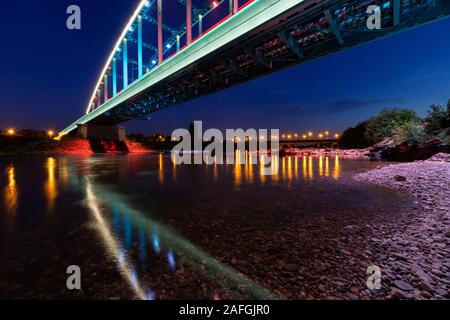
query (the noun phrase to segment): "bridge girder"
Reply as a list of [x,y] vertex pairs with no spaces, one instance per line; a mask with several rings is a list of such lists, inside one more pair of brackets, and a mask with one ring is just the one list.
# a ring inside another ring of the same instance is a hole
[[[312,0],[301,3],[291,11],[272,20],[217,49],[210,55],[194,61],[182,69],[169,75],[164,79],[152,85],[114,107],[96,115],[90,122],[104,124],[114,124],[131,119],[143,118],[143,114],[154,112],[170,106],[232,86],[309,60],[314,59],[382,37],[450,14],[450,1],[438,0],[417,0],[414,7],[403,7],[397,12],[392,6],[383,9],[383,30],[370,31],[365,28],[365,9],[350,5],[359,1],[349,0],[344,1]],[[148,81],[154,74],[158,74],[158,67],[142,79]],[[374,0],[373,3],[382,5],[386,0]],[[349,7],[353,8],[351,13]]]

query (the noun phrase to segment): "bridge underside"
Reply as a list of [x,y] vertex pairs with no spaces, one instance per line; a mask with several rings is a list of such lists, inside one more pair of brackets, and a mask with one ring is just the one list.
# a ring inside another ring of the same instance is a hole
[[[448,16],[450,12],[450,1],[433,0],[389,1],[331,1],[314,0],[302,2],[292,9],[267,22],[192,63],[183,69],[144,89],[132,97],[99,114],[94,118],[89,120],[90,124],[114,125],[128,120],[145,118],[150,113],[254,79],[349,48],[429,22]],[[366,12],[369,3],[381,6],[382,30],[368,30],[366,24],[368,16]]]

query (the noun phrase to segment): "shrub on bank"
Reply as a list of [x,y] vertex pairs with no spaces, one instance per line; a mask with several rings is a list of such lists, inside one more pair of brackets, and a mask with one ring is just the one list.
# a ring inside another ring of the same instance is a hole
[[445,110],[441,105],[434,105],[430,107],[425,118],[421,119],[412,109],[400,109],[392,108],[380,110],[379,114],[359,124],[354,128],[350,128],[345,130],[340,140],[341,147],[345,149],[360,148],[364,148],[369,147],[391,136],[394,141],[394,146],[404,146],[415,147],[424,143],[430,140],[438,140],[446,144],[450,144],[450,99]]
[[372,144],[378,143],[385,138],[393,135],[402,131],[406,132],[412,127],[420,125],[421,120],[413,110],[409,109],[403,109],[387,108],[381,110],[378,115],[371,118],[368,121],[365,133],[366,139]]
[[0,135],[0,153],[5,154],[42,154],[53,150],[58,146],[58,142],[51,139],[45,137],[35,136],[14,136]]

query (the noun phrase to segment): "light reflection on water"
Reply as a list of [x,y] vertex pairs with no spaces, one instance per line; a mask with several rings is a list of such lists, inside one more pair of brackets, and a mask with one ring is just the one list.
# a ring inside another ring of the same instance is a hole
[[6,210],[9,214],[14,215],[16,212],[18,204],[19,194],[18,188],[16,183],[15,174],[15,168],[12,164],[8,166],[7,171],[7,185],[4,189],[4,202],[6,206]]
[[[285,157],[281,158],[281,166],[279,157],[273,156],[269,157],[265,156],[259,156],[259,164],[255,165],[250,164],[256,155],[246,152],[245,163],[241,163],[241,157],[238,150],[235,163],[233,169],[234,184],[237,189],[243,184],[252,184],[256,181],[262,184],[270,181],[274,182],[280,179],[287,181],[298,179],[314,180],[316,173],[319,177],[330,178],[337,180],[341,177],[341,169],[339,157],[324,157],[314,158],[310,156],[296,157]],[[69,178],[67,159],[50,157],[45,160],[46,178],[43,189],[47,203],[48,211],[54,210],[55,205],[59,192],[59,184],[66,185]],[[6,169],[7,183],[3,190],[4,202],[6,211],[12,214],[16,211],[19,204],[19,189],[17,185],[15,175],[16,175],[15,166],[11,163]],[[173,165],[167,166],[167,162],[171,162],[171,158],[165,157],[161,154],[157,158],[158,167],[157,174],[159,184],[163,186],[166,182],[168,167],[171,171],[171,183],[176,182],[177,176],[177,166]],[[218,183],[220,178],[228,171],[229,165],[223,165],[226,168],[220,168],[222,165],[219,165],[215,162],[212,166],[213,177],[213,181]],[[272,166],[272,175],[264,175],[265,163],[271,162],[277,164]],[[279,167],[278,171],[275,169]],[[126,173],[124,177],[126,180]],[[205,165],[206,168],[210,167]]]
[[[154,254],[164,257],[170,272],[177,272],[177,256],[187,256],[197,263],[198,272],[208,277],[219,275],[226,277],[237,286],[242,285],[248,289],[254,297],[264,299],[276,297],[254,283],[243,275],[227,266],[223,265],[212,257],[184,239],[170,231],[164,226],[146,217],[143,213],[131,208],[121,196],[116,194],[100,184],[96,184],[92,177],[87,177],[86,192],[88,205],[94,217],[100,235],[103,240],[107,250],[114,258],[118,268],[138,299],[157,299],[157,290],[153,290],[151,284],[143,282],[136,266],[136,261],[132,257],[133,249],[131,243],[133,238],[132,231],[138,229],[139,255],[141,264],[145,264],[148,252],[147,247],[147,240],[151,239]],[[108,210],[102,209],[111,201],[115,202],[113,213],[113,228],[110,227],[106,217]],[[120,235],[120,231],[123,226],[124,232],[123,238]],[[101,195],[96,195],[95,188]],[[211,292],[211,300],[215,293]]]
[[[56,163],[55,159],[53,157],[49,157],[47,160],[46,165],[47,175],[47,179],[44,186],[45,196],[46,194],[48,210],[51,211],[54,209],[55,201],[58,195],[58,189],[57,182],[55,177]],[[63,169],[66,170],[68,169]]]
[[[250,293],[250,297],[273,298],[272,294],[233,269],[224,265],[188,241],[155,220],[146,212],[142,212],[137,208],[124,195],[127,190],[112,190],[101,182],[102,176],[115,176],[120,180],[129,181],[136,172],[134,166],[139,166],[143,161],[135,163],[132,157],[126,158],[93,157],[89,158],[48,157],[41,162],[39,172],[42,190],[47,212],[61,214],[59,208],[64,199],[66,189],[77,190],[85,194],[87,207],[95,224],[97,233],[101,237],[105,249],[113,259],[117,269],[138,299],[157,299],[160,288],[144,279],[148,270],[142,267],[154,263],[154,256],[158,256],[161,263],[165,264],[165,271],[174,273],[178,270],[180,258],[187,257],[194,264],[193,268],[204,277],[225,277],[232,283],[240,285],[244,284]],[[317,178],[336,180],[341,178],[341,165],[339,157],[292,157],[260,156],[246,152],[243,163],[239,153],[235,165],[219,165],[216,160],[211,169],[207,166],[174,166],[170,158],[162,155],[154,156],[145,159],[152,168],[154,175],[145,176],[145,179],[153,181],[162,186],[171,186],[187,179],[186,175],[199,170],[200,176],[210,175],[210,180],[217,184],[230,183],[235,190],[242,191],[245,186],[259,184],[278,184],[283,182],[290,183],[303,180],[313,180]],[[14,164],[9,164],[5,169],[6,183],[3,188],[3,201],[6,213],[15,214],[23,200],[19,199],[21,187]],[[264,175],[265,164],[274,162],[272,175]],[[219,297],[219,293],[211,290],[210,297]],[[259,163],[255,165],[251,164],[255,157],[259,157]],[[133,246],[136,239],[137,247]]]

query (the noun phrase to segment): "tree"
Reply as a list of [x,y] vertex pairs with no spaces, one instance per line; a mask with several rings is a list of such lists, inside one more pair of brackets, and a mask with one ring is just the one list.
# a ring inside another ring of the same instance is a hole
[[340,147],[344,149],[365,148],[370,146],[372,144],[366,139],[365,134],[367,125],[367,121],[360,123],[355,127],[351,127],[344,131],[339,141]]
[[379,142],[383,140],[384,138],[392,136],[394,134],[394,130],[405,129],[409,128],[415,125],[420,125],[421,120],[413,110],[409,109],[404,109],[386,108],[381,110],[377,116],[373,117],[368,120],[365,133],[365,137],[370,144],[374,144]]
[[424,127],[427,134],[434,135],[438,134],[441,130],[445,128],[448,115],[448,110],[446,110],[440,105],[435,105],[437,104],[430,106],[430,110],[428,110],[427,115],[424,120]]
[[447,104],[446,117],[444,121],[444,128],[450,128],[450,99],[449,99]]

